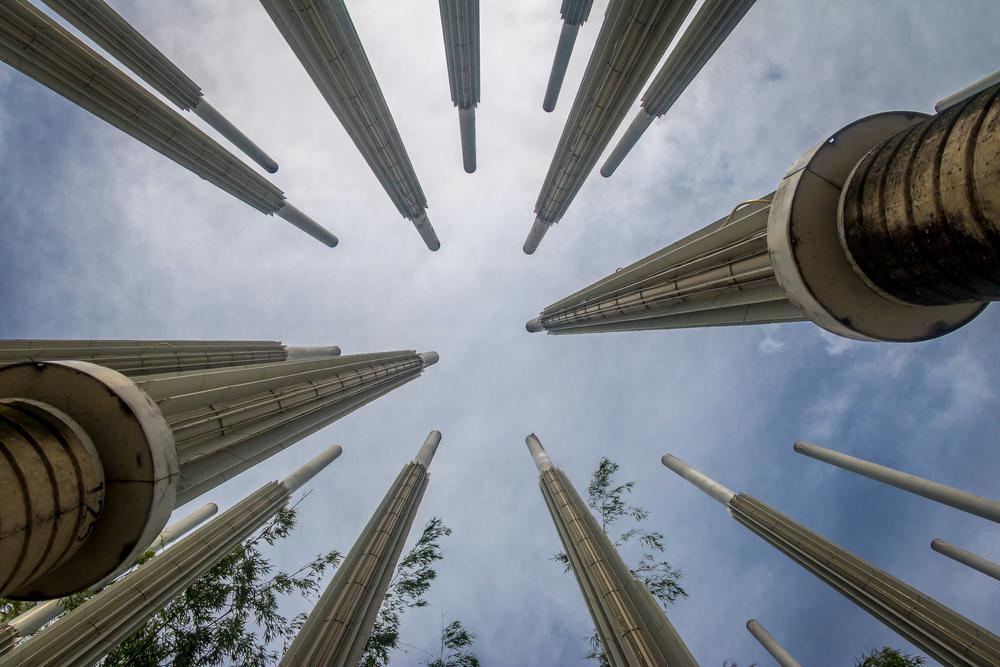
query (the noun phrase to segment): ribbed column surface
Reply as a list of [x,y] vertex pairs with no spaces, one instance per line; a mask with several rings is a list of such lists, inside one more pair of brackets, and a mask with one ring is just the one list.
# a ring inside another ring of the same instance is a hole
[[612,667],[696,667],[697,663],[651,595],[634,577],[573,487],[567,476],[557,468],[550,468],[540,473],[540,487],[604,647],[607,659]]
[[280,190],[234,156],[57,24],[24,0],[11,0],[0,5],[0,58],[11,65],[222,189],[264,213],[274,213],[284,204],[284,195]]
[[182,109],[187,110],[196,106],[202,96],[201,88],[116,12],[103,0],[42,0],[47,5],[97,43],[106,51],[175,104]]
[[263,6],[367,162],[398,210],[405,218],[416,219],[423,215],[427,202],[348,11],[342,0],[260,0]]
[[105,495],[104,474],[99,456],[88,436],[70,417],[41,403],[13,398],[0,400],[0,484],[4,497],[0,505],[0,598],[17,591],[21,593],[36,579],[63,563],[80,549],[99,518]]
[[355,544],[319,600],[281,661],[282,666],[311,667],[317,665],[328,667],[355,667],[358,663],[387,590],[429,478],[426,468],[419,463],[409,463],[401,471]]
[[537,320],[536,327],[555,333],[582,333],[746,324],[804,320],[804,316],[788,300],[776,280],[767,249],[767,223],[770,195],[764,199],[748,204],[697,232],[545,308]]
[[479,0],[439,0],[450,89],[453,103],[460,109],[474,108],[480,102],[480,55]]
[[75,360],[93,362],[130,376],[135,376],[281,361],[286,360],[286,351],[281,343],[272,341],[132,340],[33,340],[0,340],[0,366],[31,361]]
[[535,212],[542,223],[550,225],[559,221],[591,171],[647,79],[683,22],[693,4],[693,0],[610,0],[600,33],[535,206]]
[[1000,664],[1000,638],[908,585],[750,496],[740,493],[729,502],[729,509],[735,519],[801,565],[934,659],[946,665],[993,666]]
[[272,214],[284,205],[284,195],[279,189],[177,113],[25,0],[10,0],[0,3],[0,59],[234,196],[262,212]]
[[564,22],[573,25],[581,25],[587,20],[593,4],[593,0],[562,0],[560,11],[561,17]]
[[136,379],[137,384],[158,404],[173,432],[181,470],[178,503],[186,502],[389,391],[417,377],[425,366],[424,358],[411,350],[360,355],[307,357],[303,359]]
[[997,84],[895,135],[870,151],[854,170],[841,196],[841,238],[858,272],[878,288],[904,302],[928,306],[1000,300],[1000,84]]
[[0,667],[19,665],[62,667],[91,665],[134,632],[153,615],[220,561],[228,552],[265,524],[289,498],[288,488],[277,482],[270,482],[171,548],[104,590],[0,659]]
[[658,116],[665,114],[706,64],[753,5],[756,0],[706,0],[662,66],[643,96],[642,105],[646,112]]

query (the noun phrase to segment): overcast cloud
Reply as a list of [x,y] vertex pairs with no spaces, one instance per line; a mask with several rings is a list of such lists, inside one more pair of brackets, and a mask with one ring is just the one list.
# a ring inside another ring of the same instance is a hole
[[[436,644],[441,618],[460,618],[478,637],[476,649],[484,665],[580,665],[591,623],[574,579],[549,559],[560,547],[523,440],[533,430],[580,490],[603,454],[621,462],[623,478],[637,480],[636,501],[649,509],[690,594],[669,616],[702,665],[771,663],[743,626],[755,616],[806,665],[847,665],[867,647],[908,644],[728,517],[724,509],[662,467],[658,457],[669,450],[729,486],[755,495],[989,628],[1000,626],[1000,599],[983,576],[931,552],[935,536],[1000,560],[1000,534],[986,522],[791,453],[799,437],[986,495],[996,495],[999,313],[995,306],[960,331],[937,341],[907,346],[853,343],[825,334],[811,324],[561,337],[526,334],[522,324],[542,307],[724,215],[735,203],[772,191],[787,167],[808,147],[862,115],[896,109],[931,111],[935,101],[996,69],[1000,56],[1000,2],[760,0],[666,118],[658,120],[611,180],[593,174],[569,212],[532,258],[520,252],[538,192],[607,5],[599,0],[581,33],[556,113],[542,113],[541,101],[560,25],[556,0],[486,0],[482,3],[483,91],[478,115],[479,172],[462,172],[457,113],[450,103],[437,4],[429,0],[351,1],[349,7],[425,192],[443,249],[429,254],[409,222],[402,220],[262,8],[250,0],[188,0],[134,3],[112,3],[205,89],[206,98],[280,162],[275,181],[294,204],[341,237],[332,251],[275,217],[263,216],[9,67],[0,65],[0,150],[6,166],[0,186],[0,333],[3,337],[277,339],[289,344],[340,344],[345,354],[400,348],[439,351],[442,361],[419,378],[203,497],[226,507],[263,482],[283,475],[330,443],[342,443],[345,455],[314,481],[296,532],[273,556],[285,568],[329,548],[349,549],[389,484],[433,427],[444,434],[414,531],[435,514],[454,529],[428,607],[405,616],[399,665],[417,665]],[[294,600],[285,611],[307,610],[309,603]]]

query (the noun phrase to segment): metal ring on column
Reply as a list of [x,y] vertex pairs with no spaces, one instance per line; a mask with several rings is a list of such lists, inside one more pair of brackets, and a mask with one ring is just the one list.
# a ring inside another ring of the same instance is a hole
[[838,209],[841,192],[853,169],[871,149],[884,140],[924,120],[928,116],[915,112],[887,112],[860,119],[837,132],[807,152],[790,168],[775,192],[768,220],[768,248],[777,279],[792,303],[800,309],[817,325],[835,334],[859,340],[911,342],[936,338],[959,328],[977,316],[986,304],[963,304],[951,306],[920,306],[902,303],[875,290],[857,274],[841,244],[838,227]]
[[0,369],[0,397],[19,397],[42,403],[68,415],[89,437],[100,459],[105,481],[104,504],[89,536],[79,550],[53,569],[7,595],[14,599],[47,599],[64,596],[84,589],[100,581],[123,563],[134,562],[163,529],[174,507],[179,470],[172,433],[156,404],[130,379],[118,372],[92,363],[76,361],[22,363]]

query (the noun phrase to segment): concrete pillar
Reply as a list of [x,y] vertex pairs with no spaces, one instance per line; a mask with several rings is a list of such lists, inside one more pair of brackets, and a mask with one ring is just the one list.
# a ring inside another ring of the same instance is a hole
[[414,224],[430,250],[436,250],[440,245],[426,216],[427,201],[423,192],[354,24],[343,0],[326,0],[320,4],[312,3],[304,4],[290,0],[261,0],[262,5],[364,158],[400,214]]
[[778,663],[782,667],[801,667],[801,664],[767,631],[756,619],[752,619],[747,622],[746,626],[748,630],[761,644]]
[[459,110],[460,131],[464,170],[468,173],[474,173],[476,166],[475,110],[480,100],[480,53],[479,0],[439,0],[446,59],[452,102]]
[[1000,580],[1000,564],[994,562],[961,548],[946,542],[940,539],[934,539],[931,543],[931,548],[935,551],[939,553],[979,571],[995,579]]
[[341,453],[341,447],[334,445],[291,475],[286,482],[269,482],[228,510],[138,569],[108,587],[0,659],[0,667],[29,664],[83,667],[92,664],[133,633],[145,622],[224,558],[228,553],[271,519],[289,500],[293,489],[298,487]]
[[692,20],[643,95],[642,109],[600,170],[603,177],[610,177],[655,118],[665,115],[753,5],[756,0],[706,0]]
[[794,444],[794,451],[844,469],[958,509],[1000,523],[1000,502],[883,466],[805,442],[799,441]]
[[[536,220],[524,247],[525,254],[533,254],[544,233],[539,224],[550,226],[560,221],[624,118],[643,85],[687,17],[695,0],[610,0],[598,38],[535,205]],[[566,27],[560,40],[546,101],[543,106],[554,108],[554,93],[575,34],[575,29]]]
[[375,619],[390,584],[400,555],[429,479],[428,468],[441,438],[440,431],[431,431],[413,462],[405,465],[312,611],[280,662],[281,666],[299,666],[356,667],[370,635]]
[[[48,623],[56,618],[65,611],[64,599],[56,599],[37,604],[6,623],[0,625],[0,655],[7,653],[18,639],[35,634]],[[216,514],[219,507],[214,503],[208,503],[164,529],[151,545],[152,549],[162,549]],[[131,563],[118,569],[111,575],[92,587],[92,591],[98,591],[111,583],[136,564]]]
[[[64,429],[63,446],[32,446],[16,429],[0,430],[0,449],[14,457],[8,469],[0,456],[0,477],[6,475],[13,491],[0,513],[4,525],[27,527],[0,536],[0,583],[5,597],[36,600],[62,597],[92,586],[143,552],[162,529],[174,508],[194,499],[342,417],[416,378],[439,358],[435,352],[401,351],[341,356],[329,347],[325,354],[311,353],[281,361],[129,377],[103,366],[73,360],[17,363],[0,368],[0,405],[10,404],[23,428],[43,439]],[[44,451],[49,462],[38,459],[38,451]],[[54,499],[60,504],[41,512]],[[32,425],[41,418],[46,428]]]
[[341,356],[341,348],[338,346],[285,346],[288,360],[297,360],[311,358],[333,356]]
[[[1000,664],[1000,638],[954,611],[829,540],[805,527],[751,496],[741,493],[732,496],[726,505],[733,518],[931,657],[943,664],[977,666]],[[672,460],[671,470],[694,470],[671,455],[664,455],[664,463]],[[705,483],[697,485],[718,501],[722,499],[711,491],[713,485]]]
[[649,591],[634,576],[573,487],[568,477],[551,463],[536,435],[530,434],[525,440],[539,473],[539,485],[604,648],[604,652],[611,667],[696,667],[697,663]]
[[[1000,177],[990,161],[1000,145],[1000,87],[999,83],[932,117],[913,112],[886,112],[861,119],[824,138],[795,162],[772,194],[737,204],[728,215],[692,234],[544,308],[528,329],[557,333],[590,333],[788,322],[808,320],[834,334],[862,341],[914,342],[938,338],[967,324],[1000,294]],[[562,206],[575,191],[576,183],[562,166],[549,174],[537,207],[538,223],[553,224],[566,209]],[[656,105],[671,103],[686,84],[681,76],[656,98]],[[584,149],[561,143],[553,166],[560,165],[559,156],[575,159]],[[718,0],[702,5],[705,10],[727,4],[739,15],[738,0]],[[651,99],[646,99],[645,112],[655,111]],[[524,250],[533,251],[538,239]]]
[[[223,190],[265,214],[275,214],[285,206],[285,196],[282,191],[104,58],[26,0],[11,0],[0,5],[0,59]],[[53,0],[51,4],[66,8],[79,5],[73,12],[89,11],[99,5],[68,0]]]
[[796,321],[804,319],[802,313],[791,304],[779,284],[768,255],[767,230],[770,196],[744,203],[711,225],[629,266],[619,269],[604,279],[546,308],[527,325],[528,331],[547,331],[554,334],[567,334]]
[[287,359],[286,348],[276,341],[138,340],[68,340],[27,339],[23,340],[0,340],[0,366],[18,363],[66,360],[89,361],[114,370],[131,377],[152,374],[195,370],[280,361]]

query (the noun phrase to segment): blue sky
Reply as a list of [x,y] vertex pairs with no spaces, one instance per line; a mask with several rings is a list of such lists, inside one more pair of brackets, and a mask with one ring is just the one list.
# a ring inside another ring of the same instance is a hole
[[[404,348],[439,351],[442,361],[424,376],[286,451],[205,497],[225,507],[262,482],[280,477],[333,441],[344,445],[344,455],[316,480],[300,512],[300,528],[273,556],[285,568],[329,547],[347,551],[393,478],[433,427],[444,433],[416,526],[436,514],[454,529],[428,608],[406,616],[403,641],[414,647],[393,664],[417,665],[435,645],[442,615],[461,618],[478,636],[477,653],[491,665],[581,665],[591,624],[574,579],[548,558],[560,548],[523,437],[533,430],[580,489],[603,454],[621,462],[623,478],[637,480],[635,501],[652,511],[649,527],[662,530],[689,595],[669,616],[702,665],[771,663],[743,626],[755,616],[805,665],[847,665],[867,647],[906,643],[728,517],[721,507],[659,465],[660,454],[672,452],[735,490],[755,495],[989,628],[1000,626],[1000,600],[985,577],[930,551],[935,536],[1000,560],[1000,534],[986,522],[791,453],[792,441],[803,438],[985,495],[996,495],[999,313],[992,308],[966,327],[939,341],[910,345],[861,344],[832,337],[810,324],[564,337],[526,334],[522,324],[547,304],[727,213],[735,203],[771,191],[792,161],[823,137],[861,116],[895,108],[931,112],[934,102],[994,70],[1000,59],[1000,4],[993,2],[812,2],[760,0],[667,116],[657,121],[611,180],[594,175],[533,258],[520,253],[534,203],[607,4],[599,0],[582,31],[556,113],[539,108],[559,28],[558,3],[527,0],[482,3],[483,87],[478,119],[479,171],[470,177],[461,170],[457,114],[450,103],[437,6],[430,2],[348,3],[427,197],[443,249],[432,255],[397,213],[263,10],[246,0],[187,0],[170,3],[112,3],[201,85],[212,103],[277,159],[282,168],[273,178],[293,203],[342,238],[340,247],[330,250],[275,217],[263,216],[10,68],[0,66],[0,151],[7,166],[0,184],[0,335],[5,337],[278,339],[289,344],[339,344],[345,353]],[[285,606],[290,614],[309,607],[299,599]]]

